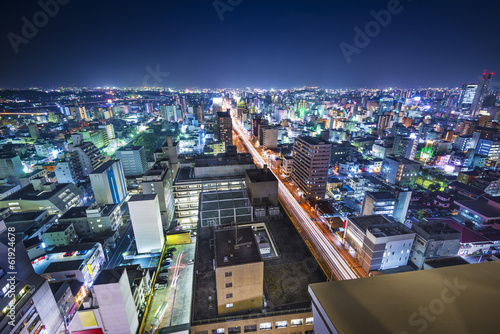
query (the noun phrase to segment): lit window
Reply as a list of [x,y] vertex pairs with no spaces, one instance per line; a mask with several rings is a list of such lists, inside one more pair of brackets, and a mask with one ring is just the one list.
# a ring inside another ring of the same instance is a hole
[[308,317],[310,318],[306,318],[306,325],[312,325],[314,322],[313,317]]
[[271,330],[272,328],[272,323],[268,322],[270,323],[261,323],[260,326],[260,330]]
[[233,303],[228,303],[227,305],[226,303],[226,308],[232,308],[233,307]]
[[303,319],[294,319],[292,320],[291,321],[291,327],[298,326],[302,325],[303,323]]
[[276,328],[286,328],[287,326],[287,321],[277,321],[276,324]]

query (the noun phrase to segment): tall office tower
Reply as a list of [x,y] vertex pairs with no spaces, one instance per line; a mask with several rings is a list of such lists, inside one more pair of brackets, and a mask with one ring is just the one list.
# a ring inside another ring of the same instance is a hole
[[143,175],[148,169],[148,165],[146,157],[146,152],[144,146],[128,146],[120,148],[116,152],[116,158],[120,160],[122,164],[125,177],[126,176],[132,176]]
[[320,140],[320,139],[308,136],[295,138],[294,149],[294,162],[292,168],[292,178],[302,191],[307,199],[323,199],[326,193],[328,170],[330,160],[331,148],[331,144]]
[[261,120],[260,116],[257,116],[252,119],[252,134],[256,139],[259,135],[259,129],[262,122],[262,118]]
[[92,143],[83,141],[83,135],[79,134],[74,134],[70,137],[72,137],[73,143],[68,146],[71,153],[75,155],[74,159],[78,160],[79,168],[81,168],[81,173],[83,177],[87,176],[94,170],[101,165],[102,161],[102,157],[100,152],[98,148]]
[[91,185],[94,193],[95,200],[97,204],[119,204],[124,200],[127,195],[126,183],[121,162],[118,160],[109,160],[91,173],[90,176]]
[[229,112],[218,112],[216,120],[216,133],[217,137],[216,139],[220,141],[225,143],[226,147],[233,144],[232,133],[232,121]]
[[173,186],[173,177],[172,170],[167,167],[162,167],[162,163],[157,162],[151,169],[144,174],[141,185],[143,194],[157,194],[159,202],[161,218],[164,229],[168,229],[173,218],[175,208]]
[[31,138],[38,139],[40,138],[40,135],[38,125],[35,123],[31,123],[27,125],[29,126],[28,127]]
[[204,116],[203,107],[200,105],[196,105],[194,106],[193,107],[193,111],[195,119],[199,121],[199,122],[203,122],[204,120]]
[[181,96],[180,99],[180,104],[182,113],[185,114],[187,111],[187,107],[186,98],[185,96]]
[[278,128],[269,126],[263,127],[261,125],[260,129],[259,144],[266,148],[276,149],[278,146]]
[[414,159],[417,150],[418,142],[417,138],[406,137],[398,134],[394,136],[394,141],[392,151],[393,156],[400,156],[404,157],[408,159]]
[[394,117],[392,114],[387,114],[383,115],[380,115],[378,118],[377,129],[380,134],[381,134],[387,129],[390,127],[391,127],[391,123]]
[[20,158],[17,154],[10,152],[0,153],[0,179],[6,179],[10,183],[20,184],[19,177],[23,171],[23,166]]
[[[4,289],[0,290],[0,310],[0,333],[57,333],[63,323],[56,301],[49,285],[48,281],[35,273],[32,265],[20,236],[9,231],[3,220],[0,220],[0,254],[4,254],[0,258],[0,286]],[[6,255],[12,253],[16,255],[11,259]],[[15,301],[13,307],[9,306],[10,301]],[[12,318],[9,310],[13,311]]]
[[457,105],[457,108],[462,111],[468,113],[470,113],[472,107],[475,99],[476,93],[478,89],[478,84],[475,84],[469,83],[467,84],[463,84]]
[[471,108],[471,115],[472,117],[476,117],[479,113],[483,105],[485,96],[487,95],[490,82],[493,75],[493,73],[485,70],[483,73],[483,76],[481,80],[478,84],[477,90]]
[[133,195],[128,202],[128,205],[138,253],[151,253],[160,252],[164,243],[164,237],[159,202],[157,194]]

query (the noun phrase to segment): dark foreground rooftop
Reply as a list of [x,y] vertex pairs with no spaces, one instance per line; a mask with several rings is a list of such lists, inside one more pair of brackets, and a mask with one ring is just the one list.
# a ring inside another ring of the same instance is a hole
[[484,263],[464,265],[396,274],[327,283],[312,284],[309,288],[314,303],[321,311],[321,317],[334,326],[338,333],[425,333],[429,334],[456,333],[498,333],[500,321],[497,315],[500,306],[500,296],[498,285],[500,274],[500,262],[488,262]]

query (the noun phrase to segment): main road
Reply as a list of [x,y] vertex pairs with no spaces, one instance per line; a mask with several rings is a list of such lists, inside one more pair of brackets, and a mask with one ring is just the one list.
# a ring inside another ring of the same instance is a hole
[[[349,264],[325,236],[308,214],[303,209],[277,175],[275,175],[278,181],[278,195],[281,203],[292,217],[291,218],[299,225],[300,231],[306,234],[307,238],[310,242],[318,257],[322,259],[332,274],[339,280],[355,279],[359,277]],[[249,140],[233,116],[233,128],[246,147],[248,151],[253,157],[255,162],[258,167],[263,167],[265,160]],[[271,167],[270,170],[274,173]]]

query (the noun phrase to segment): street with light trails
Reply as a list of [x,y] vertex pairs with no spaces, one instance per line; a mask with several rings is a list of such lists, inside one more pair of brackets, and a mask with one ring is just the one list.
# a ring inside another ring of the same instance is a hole
[[[354,279],[360,277],[349,263],[343,258],[341,254],[323,233],[294,197],[272,169],[269,169],[274,173],[278,181],[279,187],[279,200],[291,218],[298,226],[299,232],[304,234],[310,242],[313,248],[315,256],[326,264],[327,268],[330,272],[325,272],[329,277],[341,280]],[[256,164],[260,169],[264,166],[265,161],[261,154],[257,151],[241,128],[233,116],[233,127],[237,134],[244,144],[248,151],[253,157]]]

